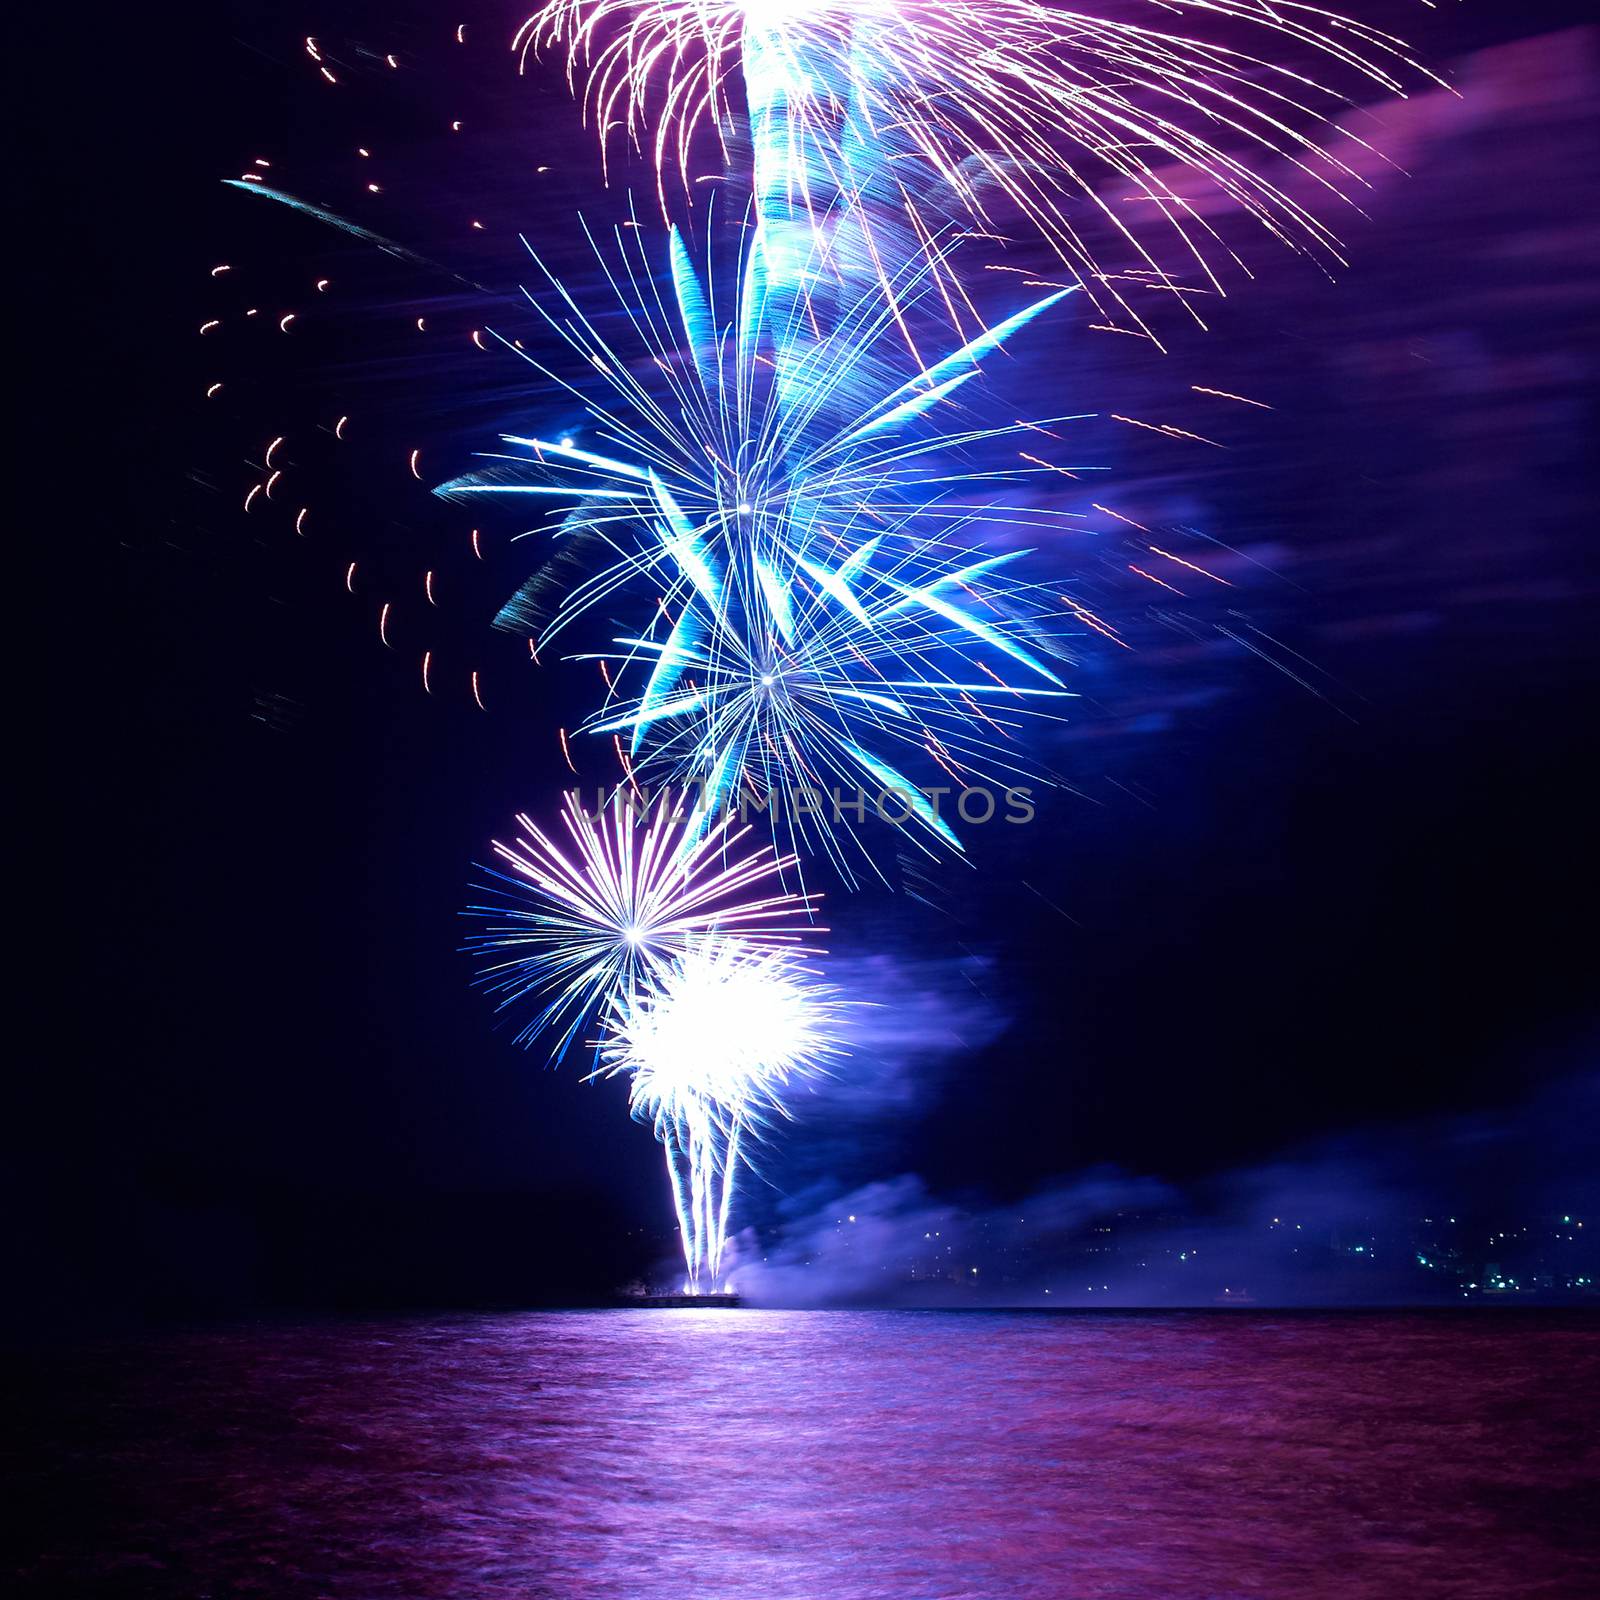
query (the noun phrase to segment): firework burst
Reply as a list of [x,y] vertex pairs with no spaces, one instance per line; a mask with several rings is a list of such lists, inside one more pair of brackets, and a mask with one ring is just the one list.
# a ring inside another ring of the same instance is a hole
[[[893,819],[960,849],[955,832],[899,764],[905,749],[958,783],[1026,777],[1015,743],[1019,716],[1046,713],[1068,693],[1059,674],[1068,630],[1058,596],[1017,575],[1028,548],[989,554],[978,536],[1001,529],[1007,539],[1076,528],[1077,514],[1014,502],[1006,486],[1064,471],[1028,450],[1000,450],[1020,434],[1034,450],[1084,415],[988,426],[956,416],[956,394],[980,375],[985,356],[1021,342],[1034,321],[1064,298],[1053,292],[910,371],[889,330],[911,318],[930,291],[927,263],[912,262],[892,306],[869,279],[852,290],[832,328],[803,355],[774,358],[769,273],[757,234],[726,324],[674,230],[670,258],[674,305],[651,301],[642,245],[621,244],[622,273],[613,277],[658,385],[646,385],[551,279],[568,315],[546,319],[613,391],[613,404],[588,403],[596,444],[509,436],[489,466],[441,486],[441,495],[548,498],[557,508],[545,528],[589,556],[569,586],[543,568],[505,609],[501,622],[519,632],[540,629],[541,647],[595,607],[644,602],[643,627],[585,655],[603,664],[608,697],[584,730],[629,741],[627,771],[651,782],[701,785],[708,815],[744,789],[764,804],[775,794],[844,788],[907,796]],[[787,810],[791,841],[817,839],[849,875],[827,815]],[[694,361],[672,360],[672,339],[689,337]]]
[[[824,211],[834,194],[872,195],[878,216],[862,218],[868,237],[894,223],[922,243],[941,236],[953,206],[976,230],[991,234],[1009,212],[1022,215],[1103,307],[1120,309],[1142,330],[1145,319],[1127,302],[1130,286],[1173,294],[1193,313],[1186,278],[1223,293],[1211,262],[1234,254],[1207,220],[1194,181],[1231,201],[1283,242],[1338,262],[1339,242],[1282,172],[1334,201],[1348,200],[1362,181],[1340,152],[1362,142],[1337,120],[1358,89],[1398,94],[1427,76],[1400,39],[1332,11],[1269,0],[1140,0],[1128,10],[1148,23],[1018,0],[549,0],[518,32],[517,51],[565,53],[569,78],[604,140],[620,133],[654,158],[663,194],[670,169],[691,179],[696,133],[712,130],[730,160],[735,129],[749,123],[757,200],[765,213]],[[1128,271],[1103,269],[1097,237],[1120,240],[1138,263]]]
[[782,880],[797,862],[764,846],[738,852],[750,831],[729,815],[707,824],[661,802],[641,816],[624,792],[590,813],[575,792],[566,796],[560,816],[565,845],[520,814],[518,839],[492,846],[504,869],[484,868],[496,882],[483,886],[495,903],[472,905],[466,914],[486,923],[467,943],[482,960],[479,980],[504,1011],[531,1000],[537,1009],[516,1035],[519,1043],[530,1046],[549,1033],[557,1038],[551,1055],[558,1059],[609,999],[623,999],[697,940],[716,933],[734,950],[797,946],[812,928],[801,929],[814,915],[818,896],[790,891]]

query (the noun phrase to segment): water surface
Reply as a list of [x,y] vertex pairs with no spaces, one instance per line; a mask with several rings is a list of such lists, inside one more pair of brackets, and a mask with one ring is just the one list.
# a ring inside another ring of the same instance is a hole
[[1170,1314],[1150,1316],[645,1310],[449,1316],[239,1328],[62,1353],[47,1361],[34,1398],[48,1428],[23,1505],[39,1554],[24,1570],[37,1591],[80,1596],[328,1596],[340,1600],[665,1600],[998,1600],[1214,1600],[1244,1596],[1467,1600],[1600,1594],[1595,1548],[1600,1325],[1579,1316]]

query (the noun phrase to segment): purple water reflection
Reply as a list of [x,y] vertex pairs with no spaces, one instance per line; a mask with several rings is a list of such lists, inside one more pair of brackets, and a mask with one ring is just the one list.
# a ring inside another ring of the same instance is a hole
[[466,1316],[227,1331],[56,1359],[46,1379],[56,1420],[44,1451],[43,1556],[26,1570],[42,1588],[82,1596],[327,1596],[365,1600],[531,1600],[535,1597],[759,1596],[767,1600],[1093,1596],[1127,1600],[1244,1596],[1441,1597],[1575,1596],[1594,1592],[1594,1395],[1600,1392],[1600,1327],[1579,1317],[1438,1316],[1282,1317],[1226,1313],[1113,1318],[1019,1314],[619,1311]]

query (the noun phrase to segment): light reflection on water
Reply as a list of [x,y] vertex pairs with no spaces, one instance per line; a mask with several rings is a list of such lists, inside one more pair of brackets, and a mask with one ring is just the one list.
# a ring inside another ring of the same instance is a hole
[[772,1600],[1102,1596],[1122,1600],[1240,1596],[1441,1597],[1576,1596],[1592,1589],[1594,1394],[1600,1393],[1600,1329],[1579,1317],[1182,1315],[1103,1317],[994,1313],[639,1310],[437,1317],[228,1330],[60,1358],[48,1380],[70,1415],[54,1426],[44,1459],[59,1517],[44,1516],[47,1553],[30,1574],[56,1593],[170,1596],[315,1595],[457,1600],[541,1597],[757,1596]]

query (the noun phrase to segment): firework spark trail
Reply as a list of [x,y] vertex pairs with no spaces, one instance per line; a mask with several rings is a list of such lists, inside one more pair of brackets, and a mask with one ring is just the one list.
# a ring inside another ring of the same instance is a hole
[[627,1076],[631,1112],[650,1124],[663,1145],[683,1246],[689,1293],[721,1291],[727,1232],[738,1167],[749,1162],[749,1143],[774,1119],[790,1116],[784,1096],[796,1085],[823,1072],[842,1053],[839,1006],[832,990],[799,965],[791,952],[756,952],[720,937],[692,942],[676,959],[652,971],[638,986],[613,996],[607,1011],[608,1033],[593,1077]]
[[288,193],[260,184],[254,184],[235,179],[225,179],[223,184],[236,190],[261,196],[367,243],[403,262],[442,273],[455,281],[481,291],[482,286],[442,267],[428,258],[326,207],[302,200]]
[[[598,443],[505,436],[518,453],[489,453],[490,466],[441,485],[438,494],[555,500],[554,532],[592,555],[577,582],[559,585],[554,617],[541,624],[539,602],[551,583],[541,571],[502,612],[502,625],[549,640],[632,586],[647,592],[649,623],[598,654],[609,696],[583,730],[630,741],[623,764],[649,780],[705,785],[708,815],[745,788],[772,794],[833,784],[908,795],[904,821],[958,850],[957,835],[882,747],[900,745],[985,778],[1027,775],[1014,750],[974,733],[975,720],[1011,740],[1017,711],[1041,713],[1068,692],[1048,658],[1062,656],[1056,600],[1014,573],[1028,549],[990,555],[973,535],[992,525],[1014,535],[1076,529],[1078,514],[1009,504],[999,489],[1061,470],[1024,451],[1018,465],[965,464],[971,449],[1083,416],[950,428],[951,398],[1068,291],[1055,291],[919,368],[886,360],[882,348],[930,294],[930,267],[920,256],[901,270],[900,300],[892,310],[876,279],[857,283],[830,333],[789,351],[787,384],[773,377],[774,318],[784,325],[793,307],[773,311],[762,253],[743,262],[732,316],[724,323],[675,230],[670,237],[674,306],[655,298],[642,244],[619,235],[623,266],[610,273],[662,390],[651,390],[548,273],[565,315],[534,306],[612,392],[611,403],[586,402]],[[825,817],[796,818],[790,810],[790,839],[815,838],[845,867]],[[1002,702],[1002,718],[973,709],[973,696]],[[581,399],[583,394],[519,350],[537,369]],[[695,359],[671,359],[684,336]]]
[[664,801],[638,809],[620,792],[591,814],[574,791],[566,796],[560,816],[568,842],[560,844],[525,815],[517,816],[521,837],[492,847],[507,870],[485,869],[496,882],[481,887],[496,903],[471,905],[465,914],[488,924],[468,939],[466,948],[484,959],[478,978],[502,1011],[531,999],[540,1007],[515,1037],[529,1047],[547,1030],[560,1030],[551,1053],[558,1060],[607,1002],[625,998],[697,939],[715,932],[735,950],[798,946],[807,935],[827,930],[799,926],[813,919],[819,897],[788,890],[782,881],[797,861],[763,846],[739,853],[750,831],[729,816],[706,825]]
[[[1338,263],[1339,245],[1331,229],[1268,175],[1285,162],[1334,201],[1346,201],[1363,181],[1353,167],[1316,143],[1317,133],[1368,150],[1335,120],[1357,85],[1403,96],[1407,81],[1433,81],[1399,39],[1365,24],[1309,5],[1258,0],[1194,0],[1182,8],[1149,0],[1150,26],[1023,0],[551,0],[524,23],[513,45],[519,53],[563,52],[570,82],[605,142],[615,128],[654,158],[664,207],[669,169],[691,181],[691,147],[700,129],[713,129],[726,157],[742,97],[756,146],[757,189],[781,187],[803,201],[820,173],[845,187],[861,166],[856,134],[867,128],[881,141],[879,180],[891,188],[895,210],[918,237],[935,238],[954,209],[989,233],[1003,208],[1022,214],[1097,300],[1149,331],[1116,280],[1171,294],[1194,271],[1213,293],[1226,292],[1210,261],[1237,258],[1171,176],[1173,168],[1197,175],[1283,242]],[[1120,241],[1141,263],[1132,276],[1103,268],[1094,229]],[[1106,187],[1126,186],[1165,232],[1160,244],[1126,209]],[[1253,31],[1291,58],[1285,63],[1222,41]],[[1330,84],[1291,63],[1303,55],[1336,80]]]

